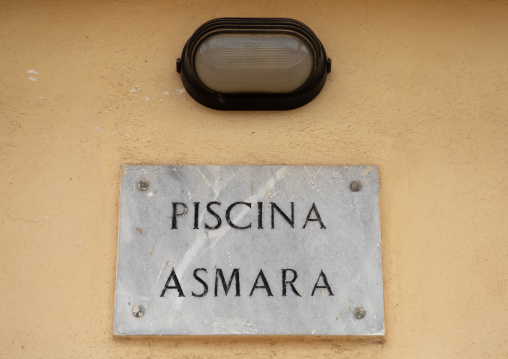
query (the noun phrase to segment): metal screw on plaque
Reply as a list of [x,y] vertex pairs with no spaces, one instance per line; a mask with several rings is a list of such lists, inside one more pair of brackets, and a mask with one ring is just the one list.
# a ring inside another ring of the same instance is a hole
[[362,188],[362,182],[358,180],[355,180],[350,183],[350,189],[354,192],[359,192]]
[[148,190],[150,183],[146,180],[140,180],[137,185],[137,186],[139,190],[144,191]]
[[132,312],[134,316],[138,318],[142,317],[145,313],[145,307],[141,305],[135,305],[133,308]]
[[361,307],[356,307],[353,311],[353,315],[358,319],[362,319],[366,316],[366,312],[365,308]]

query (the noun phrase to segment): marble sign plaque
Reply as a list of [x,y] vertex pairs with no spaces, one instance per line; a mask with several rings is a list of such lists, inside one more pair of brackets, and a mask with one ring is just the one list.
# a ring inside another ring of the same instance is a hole
[[384,318],[380,228],[378,167],[372,166],[158,166],[129,165],[122,168],[114,330],[115,335],[329,335],[379,337],[384,336]]

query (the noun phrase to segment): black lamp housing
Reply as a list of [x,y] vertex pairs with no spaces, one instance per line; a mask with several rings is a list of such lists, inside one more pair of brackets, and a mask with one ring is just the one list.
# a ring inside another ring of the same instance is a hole
[[[197,101],[203,105],[213,109],[222,110],[288,110],[297,108],[306,104],[318,95],[325,83],[327,74],[331,68],[331,60],[327,59],[325,49],[320,41],[310,28],[298,21],[284,18],[219,18],[207,22],[198,28],[185,44],[181,58],[177,59],[177,70],[181,75],[182,81],[188,93]],[[272,93],[268,90],[261,92],[217,92],[206,86],[197,74],[195,64],[195,57],[202,43],[214,35],[230,34],[234,36],[244,34],[253,34],[262,36],[271,35],[289,35],[297,38],[304,43],[306,48],[312,55],[312,63],[309,76],[301,86],[296,89],[286,93]]]

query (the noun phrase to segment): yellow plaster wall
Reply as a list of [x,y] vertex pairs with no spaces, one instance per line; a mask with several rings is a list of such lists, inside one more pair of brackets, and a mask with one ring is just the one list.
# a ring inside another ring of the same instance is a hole
[[[250,358],[507,358],[508,354],[508,9],[506,1],[250,1],[0,1],[0,358],[232,358],[239,355]],[[121,164],[281,164],[350,165],[375,164],[380,168],[383,268],[385,296],[386,335],[384,344],[330,338],[290,337],[113,338],[113,318],[120,168]],[[206,20],[224,16],[291,17],[305,22],[318,34],[334,64],[322,94],[305,107],[288,112],[217,112],[201,106],[180,90],[183,86],[174,65],[189,35]]]

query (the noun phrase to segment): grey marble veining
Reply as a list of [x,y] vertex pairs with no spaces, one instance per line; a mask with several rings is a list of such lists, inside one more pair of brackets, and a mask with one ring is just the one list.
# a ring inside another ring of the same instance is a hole
[[[383,284],[382,278],[378,170],[375,166],[153,166],[135,165],[122,167],[114,330],[115,335],[346,335],[378,337],[384,335]],[[363,187],[357,193],[351,190],[350,183],[355,180],[361,181]],[[365,317],[358,320],[358,309],[365,308]]]

